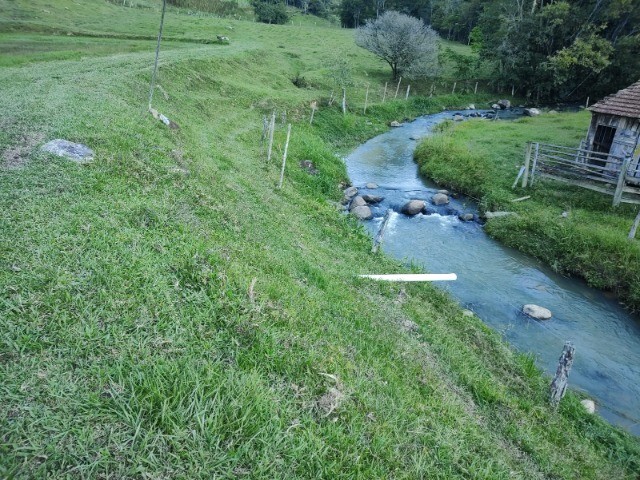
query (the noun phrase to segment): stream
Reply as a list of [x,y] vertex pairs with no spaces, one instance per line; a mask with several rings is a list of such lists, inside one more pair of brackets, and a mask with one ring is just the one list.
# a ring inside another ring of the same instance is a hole
[[[422,266],[430,273],[457,273],[458,281],[436,283],[440,287],[448,291],[463,307],[473,311],[481,320],[498,332],[519,351],[535,355],[538,366],[553,376],[565,340],[571,340],[576,349],[575,361],[569,377],[570,388],[582,391],[596,402],[597,413],[610,422],[626,429],[636,435],[640,435],[640,319],[624,310],[616,300],[576,279],[562,277],[538,261],[515,250],[505,247],[488,237],[479,223],[458,220],[458,213],[477,213],[477,206],[467,197],[452,198],[448,206],[431,207],[428,215],[420,214],[410,217],[397,213],[406,202],[412,199],[423,199],[431,206],[430,198],[441,188],[420,176],[417,165],[413,160],[413,152],[420,139],[430,134],[434,126],[460,112],[448,111],[420,118],[376,137],[363,144],[345,158],[350,180],[360,193],[384,196],[383,202],[371,207],[375,219],[363,223],[372,236],[378,232],[385,211],[390,207],[394,210],[385,234],[382,250],[393,257]],[[538,304],[551,310],[553,317],[548,322],[536,321],[521,313],[522,304]],[[369,181],[379,185],[376,189],[364,188]]]

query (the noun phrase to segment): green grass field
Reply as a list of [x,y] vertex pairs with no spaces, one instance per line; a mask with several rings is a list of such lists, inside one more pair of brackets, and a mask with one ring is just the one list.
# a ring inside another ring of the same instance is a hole
[[[154,106],[182,127],[171,131],[147,113],[147,97],[159,11],[155,8],[130,8],[97,0],[24,1],[0,0],[0,97],[4,106],[0,121],[0,403],[0,478],[476,478],[481,479],[636,478],[640,470],[640,442],[583,411],[577,394],[569,393],[556,412],[547,405],[547,382],[529,356],[516,354],[477,318],[468,318],[445,294],[428,285],[378,285],[358,279],[357,273],[403,271],[408,267],[370,252],[370,240],[356,222],[340,214],[329,201],[339,200],[346,171],[337,154],[382,131],[391,120],[487,100],[487,96],[443,96],[379,103],[388,72],[382,64],[353,45],[352,33],[306,17],[302,25],[273,26],[169,11]],[[81,166],[39,153],[37,146],[54,137],[83,142],[95,149],[95,162]],[[349,114],[325,105],[334,86],[327,75],[337,56],[350,60],[354,86],[349,88]],[[274,161],[267,165],[261,138],[263,116],[278,111]],[[276,189],[285,134],[284,114],[294,127],[283,190]],[[366,83],[371,84],[370,109],[361,115]],[[298,164],[311,159],[320,173],[310,176]],[[228,34],[231,45],[207,44],[217,34]],[[322,103],[311,127],[308,123],[312,100]],[[297,89],[290,79],[302,74],[309,86]],[[429,92],[430,82],[411,89]]]
[[[611,197],[575,187],[546,181],[536,182],[533,188],[511,188],[520,167],[524,162],[524,149],[528,140],[576,147],[584,137],[591,118],[589,112],[580,112],[525,118],[512,122],[473,121],[445,129],[444,135],[426,140],[416,151],[416,157],[424,173],[442,183],[462,190],[480,199],[484,210],[505,210],[517,212],[519,216],[491,220],[486,227],[487,232],[502,242],[539,258],[560,272],[585,278],[590,285],[615,292],[625,304],[634,309],[640,308],[640,242],[628,239],[628,234],[637,212],[637,207],[625,204],[613,209]],[[527,201],[512,203],[515,198],[531,195]]]

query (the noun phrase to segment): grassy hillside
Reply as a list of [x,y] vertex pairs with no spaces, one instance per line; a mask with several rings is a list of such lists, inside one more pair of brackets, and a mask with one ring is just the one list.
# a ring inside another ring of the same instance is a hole
[[[0,71],[0,95],[4,107],[0,122],[0,395],[0,477],[29,478],[635,478],[640,470],[640,443],[583,411],[576,394],[568,395],[556,413],[546,405],[546,382],[529,357],[516,354],[476,318],[467,318],[447,296],[429,285],[378,285],[357,279],[357,273],[407,270],[395,261],[370,254],[370,241],[359,226],[326,200],[339,200],[346,170],[335,154],[385,129],[387,121],[488,99],[451,96],[378,104],[387,72],[379,62],[353,45],[351,32],[320,25],[272,26],[168,12],[163,53],[154,105],[182,127],[171,131],[146,113],[149,76],[158,10],[133,9],[95,0],[0,1],[3,61]],[[325,101],[333,87],[326,74],[337,55],[350,59],[355,86],[349,90],[351,112],[345,117]],[[38,153],[39,144],[56,137],[83,142],[95,149],[95,161],[83,167]],[[277,109],[276,160],[267,166],[261,141],[262,117]],[[284,143],[283,113],[294,128],[283,190],[275,188]],[[372,106],[365,117],[360,114],[366,83],[372,83]],[[220,32],[232,37],[229,46],[202,43]],[[323,100],[312,127],[307,124],[311,100]],[[320,173],[310,176],[298,164],[311,159]],[[290,79],[303,75],[310,86],[298,89]]]
[[[558,271],[585,278],[591,286],[616,292],[629,307],[640,309],[640,242],[627,239],[638,207],[624,204],[617,208],[611,207],[611,197],[575,187],[546,181],[537,181],[533,188],[510,188],[524,160],[524,148],[528,140],[561,145],[577,146],[587,131],[590,119],[588,111],[526,118],[513,122],[496,122],[476,121],[446,128],[443,135],[425,140],[416,151],[416,157],[421,166],[422,172],[442,183],[469,193],[479,198],[484,209],[515,211],[519,216],[491,220],[486,227],[487,232],[504,243],[540,258]],[[532,197],[526,201],[513,203],[513,199],[527,195]]]

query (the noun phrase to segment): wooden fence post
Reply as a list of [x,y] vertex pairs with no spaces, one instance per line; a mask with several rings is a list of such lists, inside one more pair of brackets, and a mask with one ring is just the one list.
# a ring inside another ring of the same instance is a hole
[[475,94],[477,94],[478,82],[475,82],[474,93]]
[[405,99],[406,100],[408,100],[410,91],[410,85],[408,85],[407,88]]
[[383,221],[379,230],[374,240],[371,252],[375,254],[377,253],[382,242],[387,225],[391,217],[392,209],[387,209],[386,213],[385,213]]
[[385,84],[383,96],[382,103],[385,103],[386,96],[387,90],[388,82],[385,82]]
[[343,88],[342,108],[343,115],[346,115],[346,88]]
[[315,112],[317,108],[317,101],[313,101],[311,104],[312,113],[311,114],[310,121],[310,125],[312,124],[314,117]]
[[616,189],[614,194],[613,205],[615,207],[619,206],[622,200],[623,191],[626,183],[625,179],[631,158],[627,156],[623,161],[619,175],[617,181]]
[[515,86],[512,86],[511,96],[514,97],[515,90]]
[[525,156],[524,173],[522,178],[522,182],[521,187],[526,189],[528,182],[529,168],[532,149],[532,143],[528,142]]
[[367,83],[367,87],[366,91],[364,108],[363,110],[363,114],[366,115],[366,113],[368,102],[369,89],[370,85],[368,84]]
[[399,91],[400,86],[402,78],[403,77],[400,77],[398,82],[396,90],[394,99],[397,98]]
[[267,159],[267,163],[269,163],[271,158],[272,152],[273,143],[275,126],[276,113],[275,110],[272,114],[270,125],[269,138],[269,142]]
[[635,219],[629,234],[628,238],[632,240],[633,239],[635,238],[636,232],[638,228],[640,225],[640,209]]
[[566,341],[562,353],[560,357],[556,373],[550,387],[550,401],[553,406],[556,407],[565,394],[568,383],[568,376],[572,367],[574,359],[575,349],[571,343],[571,342]]
[[535,147],[535,149],[533,161],[531,170],[531,174],[529,180],[529,186],[532,186],[535,180],[535,176],[538,158],[539,156],[539,148],[540,144],[536,142]]
[[285,169],[287,156],[290,137],[291,131],[291,124],[288,124],[288,128],[285,146],[284,150],[283,159],[278,189],[282,188],[283,181]]
[[458,82],[454,82],[452,90],[452,94],[454,94],[456,89],[457,83]]

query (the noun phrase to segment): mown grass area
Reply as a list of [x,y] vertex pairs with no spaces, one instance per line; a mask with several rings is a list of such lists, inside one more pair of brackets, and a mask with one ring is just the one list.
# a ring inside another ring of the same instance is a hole
[[[557,412],[546,406],[547,383],[530,358],[515,353],[477,319],[466,317],[445,294],[428,285],[379,285],[357,279],[357,273],[403,271],[407,267],[370,251],[370,240],[361,228],[326,200],[339,200],[346,169],[336,154],[385,129],[386,122],[488,98],[449,96],[380,103],[374,96],[366,117],[360,114],[365,91],[350,88],[350,112],[345,116],[324,102],[309,126],[309,101],[326,98],[333,87],[324,72],[337,50],[352,60],[356,87],[387,75],[379,64],[352,44],[351,32],[323,27],[269,26],[238,22],[230,46],[191,44],[184,48],[163,50],[155,106],[181,126],[171,131],[145,112],[153,51],[101,54],[78,60],[53,60],[0,68],[0,94],[5,105],[0,137],[0,353],[0,476],[11,478],[511,478],[635,478],[640,470],[639,440],[583,412],[577,395],[569,393]],[[99,31],[127,33],[123,25],[146,25],[146,10],[79,0],[72,3],[10,2],[12,14],[59,7],[54,23],[66,28],[65,6],[106,11]],[[40,143],[59,137],[88,144],[97,152],[94,162],[83,167],[38,153]],[[275,162],[267,166],[260,139],[263,115],[278,110]],[[294,127],[283,190],[276,190],[285,132],[283,112]],[[201,39],[204,28],[174,13],[166,22],[190,25],[184,35]],[[290,79],[300,72],[312,80],[307,88],[295,88]],[[222,29],[228,20],[205,19],[207,31]],[[320,173],[310,176],[298,164],[311,159]],[[68,22],[83,22],[80,14]]]
[[[589,126],[590,114],[584,111],[579,113],[544,114],[535,118],[525,118],[511,122],[469,121],[457,126],[449,125],[443,127],[443,134],[423,141],[415,153],[423,173],[441,183],[460,190],[478,198],[483,209],[514,211],[519,215],[489,221],[486,226],[487,232],[504,243],[533,255],[551,265],[556,271],[585,278],[591,286],[616,292],[625,304],[634,309],[640,309],[640,243],[627,238],[637,210],[635,206],[623,205],[617,208],[611,207],[612,197],[550,181],[537,181],[532,188],[511,188],[522,163],[527,140],[576,147],[584,137]],[[529,200],[513,203],[515,198],[531,195]]]

